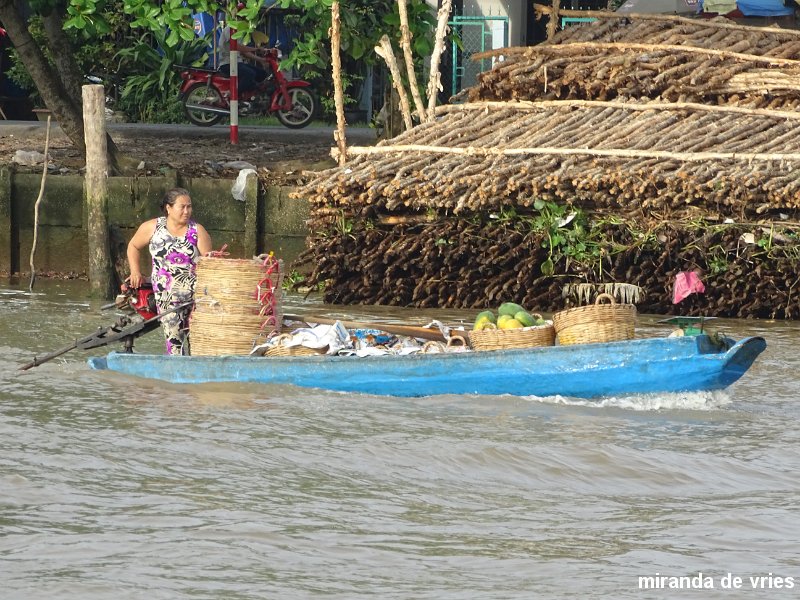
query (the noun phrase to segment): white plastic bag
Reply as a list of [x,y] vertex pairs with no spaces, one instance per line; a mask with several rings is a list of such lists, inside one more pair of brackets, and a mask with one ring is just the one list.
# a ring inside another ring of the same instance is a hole
[[256,175],[256,170],[249,168],[245,168],[240,171],[231,189],[231,192],[234,199],[244,202],[245,200],[245,190],[248,176],[251,174]]

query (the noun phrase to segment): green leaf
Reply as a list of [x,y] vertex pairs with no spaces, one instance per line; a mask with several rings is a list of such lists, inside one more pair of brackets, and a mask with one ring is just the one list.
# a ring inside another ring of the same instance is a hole
[[65,26],[73,27],[77,29],[82,30],[86,27],[87,23],[84,17],[79,14],[68,20]]
[[187,27],[183,27],[178,29],[179,34],[182,39],[186,41],[192,41],[196,36],[194,30]]
[[551,258],[548,258],[541,264],[540,269],[544,276],[552,276],[554,272],[554,264]]
[[413,45],[415,53],[419,56],[429,56],[432,52],[433,48],[432,44],[428,38],[422,37],[415,37],[413,41]]
[[179,36],[176,30],[173,28],[165,41],[166,45],[171,46],[175,46],[179,40]]
[[350,49],[350,54],[353,59],[358,60],[362,58],[365,52],[366,48],[363,41],[361,37],[353,37]]
[[106,19],[101,17],[95,21],[95,30],[97,34],[101,35],[105,35],[110,34],[112,30],[110,25]]

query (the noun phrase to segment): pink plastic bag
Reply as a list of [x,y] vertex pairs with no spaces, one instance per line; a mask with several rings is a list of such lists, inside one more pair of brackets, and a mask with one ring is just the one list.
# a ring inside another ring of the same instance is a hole
[[679,272],[676,276],[674,284],[672,304],[677,304],[693,293],[704,293],[705,287],[695,272]]

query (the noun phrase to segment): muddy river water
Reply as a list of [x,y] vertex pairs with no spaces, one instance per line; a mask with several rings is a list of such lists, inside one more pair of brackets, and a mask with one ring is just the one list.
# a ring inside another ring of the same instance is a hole
[[[800,361],[797,350],[799,323],[721,320],[713,325],[733,337],[764,335],[769,346],[742,380],[724,392],[617,398],[592,403],[568,398],[443,396],[413,399],[341,394],[282,386],[228,385],[176,386],[88,370],[85,353],[73,352],[28,372],[17,372],[17,366],[113,320],[87,297],[86,283],[40,281],[32,295],[24,285],[0,284],[0,595],[5,600],[340,598],[477,599],[695,597],[796,597],[800,589]],[[336,307],[337,316],[423,321],[429,317],[470,320],[471,312]],[[292,312],[332,310],[300,297],[287,299]],[[138,350],[161,351],[158,333],[137,342]],[[656,317],[643,316],[638,327],[654,329]]]

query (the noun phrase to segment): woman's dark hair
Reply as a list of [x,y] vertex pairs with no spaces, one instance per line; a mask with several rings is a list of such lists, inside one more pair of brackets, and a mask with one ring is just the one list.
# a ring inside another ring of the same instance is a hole
[[161,201],[160,208],[165,216],[167,213],[167,206],[173,206],[178,198],[185,195],[187,198],[191,198],[189,191],[184,188],[175,187],[167,191]]

